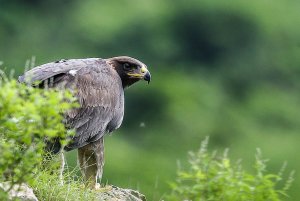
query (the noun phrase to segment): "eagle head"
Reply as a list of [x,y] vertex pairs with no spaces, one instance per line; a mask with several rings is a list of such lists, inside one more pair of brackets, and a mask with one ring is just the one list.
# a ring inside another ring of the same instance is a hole
[[120,77],[122,81],[123,87],[125,88],[129,86],[142,79],[148,82],[148,84],[150,83],[151,79],[151,75],[146,65],[140,61],[136,59],[126,56],[118,56],[120,57],[115,57],[107,59],[106,60],[108,64],[109,64],[116,70]]

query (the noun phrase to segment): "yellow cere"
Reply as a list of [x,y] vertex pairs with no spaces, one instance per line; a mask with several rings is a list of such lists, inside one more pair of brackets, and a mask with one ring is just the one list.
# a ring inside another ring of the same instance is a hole
[[142,66],[141,71],[141,73],[146,73],[148,71],[146,67],[144,66]]

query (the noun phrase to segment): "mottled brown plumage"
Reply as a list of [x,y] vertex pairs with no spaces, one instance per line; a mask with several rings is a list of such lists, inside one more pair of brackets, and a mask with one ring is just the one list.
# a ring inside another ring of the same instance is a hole
[[[149,82],[151,78],[150,74],[145,64],[133,58],[124,56],[105,59],[96,58],[63,60],[38,66],[28,71],[22,76],[19,77],[19,81],[28,84],[39,87],[45,87],[66,88],[71,90],[78,99],[80,107],[69,111],[65,115],[66,126],[76,130],[76,134],[68,145],[63,148],[67,151],[78,148],[78,160],[83,174],[92,186],[96,185],[97,177],[101,178],[104,161],[104,141],[103,136],[108,133],[120,127],[124,114],[124,89],[138,81],[144,79]],[[58,140],[54,143],[49,143],[49,147],[53,152],[57,153],[61,148]]]

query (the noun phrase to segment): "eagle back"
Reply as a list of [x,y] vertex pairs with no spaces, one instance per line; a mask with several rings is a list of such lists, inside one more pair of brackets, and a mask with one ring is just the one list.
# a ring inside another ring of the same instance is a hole
[[36,86],[43,87],[45,82],[52,84],[47,87],[66,88],[71,90],[77,98],[80,105],[79,107],[69,110],[65,115],[65,122],[67,127],[71,129],[75,129],[76,133],[72,140],[72,142],[65,147],[66,150],[70,150],[82,147],[101,138],[105,133],[110,132],[118,128],[122,122],[124,114],[124,92],[121,79],[118,74],[110,65],[106,63],[104,59],[96,58],[91,58],[87,59],[79,59],[63,60],[38,66],[28,71],[22,76],[19,77],[19,81]]

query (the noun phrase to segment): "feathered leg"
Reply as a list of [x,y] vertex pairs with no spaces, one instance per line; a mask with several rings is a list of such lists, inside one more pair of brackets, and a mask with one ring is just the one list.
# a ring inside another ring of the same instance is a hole
[[100,183],[102,177],[104,161],[104,141],[103,137],[98,140],[83,147],[78,149],[78,160],[82,174],[89,187],[97,189],[101,186],[97,182],[98,177],[99,179],[99,183]]

